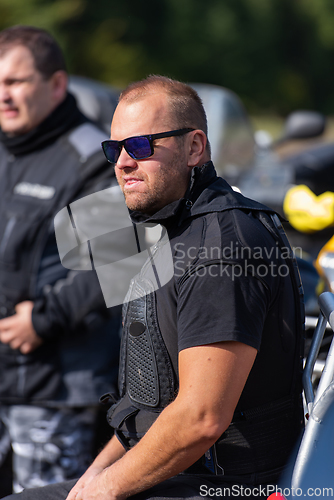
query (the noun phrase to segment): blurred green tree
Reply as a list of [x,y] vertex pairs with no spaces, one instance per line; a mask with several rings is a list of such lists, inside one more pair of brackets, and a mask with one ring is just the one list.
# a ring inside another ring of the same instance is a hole
[[332,88],[334,65],[334,5],[332,0],[211,0],[121,0],[0,0],[0,29],[15,24],[32,24],[49,30],[59,41],[65,52],[70,72],[87,76],[121,87],[132,81],[152,73],[160,73],[191,82],[205,82],[225,86],[237,92],[251,111],[264,110],[285,113],[300,107],[317,109],[329,113],[334,113],[334,94]]

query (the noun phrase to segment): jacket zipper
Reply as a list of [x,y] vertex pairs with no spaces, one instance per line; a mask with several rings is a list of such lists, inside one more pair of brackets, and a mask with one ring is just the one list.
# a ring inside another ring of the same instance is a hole
[[5,251],[7,247],[9,239],[16,223],[16,217],[12,216],[8,221],[6,226],[2,240],[0,246],[0,256],[4,258]]

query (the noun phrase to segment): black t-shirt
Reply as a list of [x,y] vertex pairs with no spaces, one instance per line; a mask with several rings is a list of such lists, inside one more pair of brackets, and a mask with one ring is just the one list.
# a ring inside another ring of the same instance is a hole
[[225,212],[208,214],[192,221],[170,241],[174,250],[174,279],[156,292],[159,326],[177,371],[177,352],[191,347],[225,341],[238,341],[258,349],[257,357],[237,408],[251,408],[283,397],[290,393],[296,357],[295,318],[294,300],[289,272],[284,257],[272,235],[253,214],[238,210],[230,210]]
[[179,351],[191,347],[223,341],[238,341],[260,350],[265,313],[269,300],[268,291],[258,279],[252,276],[246,277],[239,274],[239,268],[233,265],[213,264],[208,263],[205,267],[201,268],[187,279],[180,289],[178,305],[178,345]]

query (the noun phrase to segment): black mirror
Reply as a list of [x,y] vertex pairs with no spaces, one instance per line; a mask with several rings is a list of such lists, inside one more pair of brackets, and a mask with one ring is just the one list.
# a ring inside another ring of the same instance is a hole
[[290,114],[285,122],[285,126],[283,136],[281,141],[284,141],[294,139],[306,139],[316,137],[322,134],[325,130],[326,120],[324,116],[320,113],[312,111],[297,111]]

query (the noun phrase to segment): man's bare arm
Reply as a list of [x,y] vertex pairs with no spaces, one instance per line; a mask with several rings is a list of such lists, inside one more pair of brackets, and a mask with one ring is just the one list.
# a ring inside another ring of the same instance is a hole
[[122,499],[148,488],[186,469],[205,453],[228,427],[247,378],[256,356],[257,351],[253,348],[237,342],[223,342],[215,344],[190,348],[182,351],[179,356],[179,370],[180,386],[177,398],[161,414],[139,443],[119,460],[96,476],[89,484],[78,493],[75,500],[105,500]]

